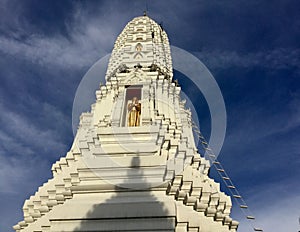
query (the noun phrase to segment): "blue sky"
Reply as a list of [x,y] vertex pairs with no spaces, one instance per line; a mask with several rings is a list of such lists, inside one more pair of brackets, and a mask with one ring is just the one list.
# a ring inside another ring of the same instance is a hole
[[[225,101],[227,112],[227,131],[224,145],[219,158],[223,165],[256,216],[258,225],[268,231],[299,231],[298,220],[300,213],[300,142],[300,4],[298,0],[248,1],[244,0],[236,1],[170,1],[148,1],[149,16],[163,25],[169,36],[170,43],[195,55],[208,67],[218,83]],[[142,15],[145,8],[145,1],[138,0],[124,1],[31,1],[1,0],[0,17],[0,115],[0,231],[12,231],[11,226],[22,219],[22,207],[24,200],[33,194],[39,186],[51,177],[51,165],[68,151],[73,140],[72,127],[72,106],[75,93],[80,81],[89,68],[99,59],[111,51],[116,38],[128,21],[134,17]],[[197,108],[201,126],[204,134],[208,137],[210,130],[210,115],[201,93],[189,95]],[[240,232],[251,231],[244,222],[242,213],[234,206],[233,217],[241,221]],[[180,73],[176,73],[185,93],[194,93],[193,88]],[[216,176],[212,169],[211,175]]]

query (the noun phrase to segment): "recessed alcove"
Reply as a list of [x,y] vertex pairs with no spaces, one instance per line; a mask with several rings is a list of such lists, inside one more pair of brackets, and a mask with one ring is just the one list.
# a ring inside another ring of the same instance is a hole
[[[122,119],[121,126],[126,127],[130,126],[129,125],[129,116],[130,112],[128,107],[129,107],[135,97],[140,105],[141,104],[142,96],[142,85],[127,85],[129,86],[125,86],[125,94],[123,104]],[[141,111],[139,117],[137,120],[139,121],[138,124],[139,126],[141,121],[142,116],[142,112]],[[129,127],[134,127],[132,126],[131,126]],[[136,124],[135,126],[137,126]]]

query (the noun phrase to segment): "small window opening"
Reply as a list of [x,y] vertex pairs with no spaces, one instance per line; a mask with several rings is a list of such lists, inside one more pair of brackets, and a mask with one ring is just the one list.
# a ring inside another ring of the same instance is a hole
[[141,52],[143,47],[141,44],[142,43],[138,43],[136,46],[136,50],[137,52]]

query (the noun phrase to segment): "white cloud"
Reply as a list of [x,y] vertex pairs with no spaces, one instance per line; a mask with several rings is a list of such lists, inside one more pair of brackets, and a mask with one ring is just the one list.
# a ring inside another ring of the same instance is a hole
[[[15,29],[10,33],[10,37],[4,36],[0,36],[0,51],[6,54],[25,59],[44,66],[53,66],[64,68],[79,68],[85,66],[89,66],[98,59],[111,51],[112,47],[117,35],[120,33],[119,29],[123,27],[119,22],[126,22],[127,14],[121,11],[110,14],[106,12],[97,15],[91,14],[78,3],[73,3],[74,9],[70,18],[65,21],[68,37],[60,35],[47,36],[31,32],[29,22],[23,22],[20,16],[23,10],[19,7],[11,6],[16,4],[11,4],[6,0],[3,5],[0,12],[4,14],[1,18],[2,21],[8,19],[9,24]],[[243,67],[253,67],[251,66],[263,67],[277,70],[289,67],[294,67],[300,70],[300,49],[276,48],[277,49],[250,53],[240,53],[233,51],[214,50],[210,51],[205,49],[201,52],[196,51],[193,53],[211,68],[225,68],[234,66]],[[100,13],[104,9],[115,9],[119,4],[105,2],[98,5]],[[19,34],[27,34],[27,39],[18,40]],[[12,9],[17,17],[12,17],[7,12],[11,13]],[[170,19],[173,16],[172,11],[167,14],[171,14]]]
[[[23,157],[5,156],[0,156],[0,192],[3,193],[10,193],[10,194],[19,192],[23,187],[23,191],[27,190],[26,186],[31,186],[36,182],[38,178],[35,174],[42,171],[46,166],[47,168],[47,163],[42,159]],[[31,191],[35,191],[34,187]]]
[[289,108],[291,113],[290,115],[290,119],[288,121],[287,119],[287,124],[285,130],[287,130],[291,128],[294,128],[300,126],[300,107],[299,109],[300,103],[300,93],[294,93],[296,94],[292,94],[292,100],[289,102],[288,107]]
[[[43,125],[37,127],[31,119],[6,109],[0,103],[0,111],[6,113],[1,115],[1,120],[5,123],[0,130],[0,192],[5,193],[17,193],[22,188],[24,192],[33,191],[32,194],[36,189],[36,184],[46,177],[45,169],[49,174],[50,172],[49,159],[58,158],[69,148],[67,146],[57,133],[58,133],[55,128],[46,130]],[[66,116],[56,109],[54,106],[44,103],[40,108],[42,117],[47,117],[51,116],[55,122],[59,122],[59,124],[63,124],[67,121]],[[38,176],[42,173],[44,177]]]
[[24,40],[14,39],[19,37],[17,33],[24,34],[24,23],[18,21],[13,24],[15,28],[14,32],[10,32],[10,36],[0,36],[0,52],[14,57],[17,59],[23,59],[42,66],[52,66],[64,69],[64,70],[81,68],[87,66],[91,66],[96,60],[110,52],[113,46],[113,42],[116,38],[115,26],[110,25],[116,21],[107,21],[103,15],[96,18],[88,17],[87,12],[83,12],[80,8],[76,9],[72,19],[66,22],[68,38],[62,35],[47,36],[39,34],[33,34],[29,31],[27,31],[28,34]]
[[[265,231],[278,232],[295,231],[295,232],[300,230],[300,227],[298,223],[298,220],[300,216],[300,196],[295,193],[291,191],[290,195],[286,196],[281,195],[276,193],[276,189],[273,189],[273,195],[270,195],[271,201],[267,204],[255,205],[256,210],[254,211],[256,219],[253,223],[256,227],[262,228]],[[253,231],[249,226],[249,220],[243,219],[240,223],[238,231],[243,232],[248,232]],[[275,199],[274,194],[276,197]]]
[[[286,180],[275,183],[265,184],[265,185],[249,189],[247,193],[249,197],[244,198],[248,206],[249,211],[244,211],[246,215],[245,216],[234,200],[232,198],[233,204],[232,217],[236,220],[240,222],[238,232],[253,232],[253,227],[261,228],[263,231],[280,232],[293,231],[297,232],[300,228],[298,225],[298,219],[300,216],[300,203],[299,186],[295,186],[295,182]],[[248,220],[245,218],[249,215],[254,216],[256,220]]]
[[0,37],[0,43],[1,51],[6,54],[19,58],[27,60],[39,65],[46,66],[53,66],[60,67],[66,69],[76,68],[80,68],[89,64],[94,60],[102,53],[98,52],[96,46],[85,39],[83,35],[81,38],[76,38],[76,41],[72,42],[63,37],[47,38],[35,35],[31,37],[26,43],[16,40]]
[[[1,115],[2,120],[5,124],[0,131],[0,140],[1,142],[0,151],[4,156],[7,151],[13,154],[21,156],[26,156],[39,155],[43,156],[43,152],[47,154],[51,148],[52,149],[63,151],[66,151],[67,148],[63,141],[60,141],[61,138],[57,135],[55,130],[50,130],[43,126],[37,127],[29,119],[14,112],[8,110],[0,103],[0,111],[6,113]],[[51,112],[51,117],[56,121],[62,123],[67,121],[65,116],[58,111],[54,107],[44,103],[41,107],[42,114],[47,118]],[[37,151],[42,152],[37,155]]]
[[278,48],[272,50],[245,54],[241,54],[234,51],[213,51],[193,52],[196,56],[211,68],[218,68],[241,67],[245,68],[250,67],[261,67],[276,70],[293,67],[299,69],[300,69],[300,49]]
[[[262,105],[258,105],[244,104],[238,105],[231,109],[231,121],[234,121],[234,125],[232,126],[230,131],[228,131],[226,139],[228,144],[235,146],[240,143],[247,141],[252,143],[255,142],[260,142],[264,139],[271,136],[283,134],[287,134],[291,131],[297,129],[300,125],[300,94],[296,93],[290,93],[289,100],[286,106],[279,108],[277,113],[269,114],[267,106],[263,106],[266,108],[262,108]],[[299,143],[295,144],[295,146],[298,150],[300,148]],[[291,138],[288,140],[289,143],[295,139]],[[280,142],[288,141],[283,138]],[[261,120],[261,118],[265,118],[267,120]],[[289,149],[292,147],[290,145]]]

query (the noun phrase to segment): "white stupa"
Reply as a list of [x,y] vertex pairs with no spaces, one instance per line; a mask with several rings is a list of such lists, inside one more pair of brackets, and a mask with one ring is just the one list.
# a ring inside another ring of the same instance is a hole
[[141,16],[130,21],[116,40],[106,74],[106,84],[96,91],[96,101],[91,107],[91,112],[81,114],[79,128],[70,151],[52,166],[53,178],[39,187],[36,193],[25,201],[23,208],[24,220],[13,227],[17,232],[66,231],[132,231],[221,232],[236,231],[239,223],[230,219],[231,199],[220,191],[220,185],[208,177],[209,161],[200,156],[195,145],[191,123],[191,112],[185,108],[183,99],[179,96],[181,89],[172,79],[173,75],[170,47],[166,32],[155,22],[147,16]]

